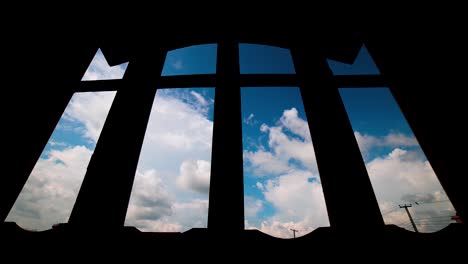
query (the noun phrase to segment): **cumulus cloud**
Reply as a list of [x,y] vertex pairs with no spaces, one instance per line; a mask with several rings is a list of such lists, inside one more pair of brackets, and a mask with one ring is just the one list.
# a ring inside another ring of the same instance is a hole
[[150,170],[143,172],[137,171],[137,173],[134,182],[133,189],[139,190],[132,195],[132,206],[129,206],[127,214],[127,219],[129,219],[130,223],[134,225],[139,225],[141,221],[145,222],[150,221],[155,221],[161,218],[172,214],[172,205],[174,202],[174,198],[167,189],[167,187],[160,175],[157,174],[155,170]]
[[303,119],[298,116],[298,112],[296,108],[292,108],[284,111],[283,114],[280,119],[280,123],[286,128],[288,129],[295,134],[300,136],[303,139],[308,142],[311,142],[311,138],[309,128],[307,121]]
[[99,48],[96,54],[90,64],[87,70],[82,78],[83,81],[95,80],[118,79],[122,78],[129,63],[125,63],[117,65],[111,67],[108,63],[100,49]]
[[[272,231],[272,228],[279,228],[293,224],[305,234],[318,227],[329,225],[327,213],[321,184],[315,180],[310,180],[317,178],[309,171],[296,170],[288,174],[282,175],[276,178],[267,180],[265,184],[265,190],[263,193],[266,201],[270,203],[277,209],[277,213],[267,221],[262,222],[263,231]],[[278,224],[283,222],[285,225]],[[283,232],[278,230],[275,232]]]
[[182,161],[186,159],[198,160],[201,156],[203,160],[208,160],[211,155],[212,134],[213,124],[203,111],[199,111],[197,107],[183,101],[177,97],[158,91],[149,121],[142,152],[147,153],[141,156],[140,165],[147,169],[152,167],[155,161],[160,160],[175,160],[177,164],[177,172]]
[[[262,182],[256,181],[255,188],[262,193],[264,200],[245,198],[247,222],[246,227],[250,229],[254,228],[271,235],[283,238],[292,238],[291,227],[300,231],[297,236],[305,235],[317,227],[329,225],[322,189],[318,175],[314,151],[307,121],[299,117],[297,108],[285,109],[278,122],[273,126],[262,124],[259,131],[268,134],[268,149],[264,146],[260,146],[254,151],[244,151],[244,157],[248,170],[252,172],[253,176],[266,176]],[[274,214],[270,216],[254,215],[266,206],[274,208]]]
[[314,149],[311,141],[304,140],[291,137],[285,134],[282,126],[277,126],[268,128],[269,134],[269,146],[273,151],[274,155],[280,159],[289,161],[294,160],[301,163],[309,169],[316,173],[317,167]]
[[[183,89],[178,91],[165,91],[158,90],[151,113],[141,153],[126,219],[125,225],[133,225],[143,231],[163,232],[184,231],[194,227],[206,227],[207,223],[208,201],[212,136],[213,122],[207,117],[207,110],[211,102],[200,93]],[[146,199],[158,202],[163,201],[164,207],[150,206],[146,207],[141,204],[141,198],[143,194],[147,195]],[[155,186],[148,185],[146,176],[161,184]],[[138,213],[143,211],[147,212],[146,216]],[[162,198],[155,193],[165,194]],[[147,174],[150,170],[155,173]],[[145,194],[147,187],[149,192]]]
[[53,224],[67,222],[69,217],[86,171],[86,167],[92,155],[92,151],[84,146],[75,146],[61,150],[53,150],[49,153],[48,157],[39,159],[27,181],[20,195],[16,201],[6,220],[15,222],[23,228],[40,231],[50,229]]
[[[291,228],[301,231],[296,235],[304,235],[318,227],[328,225],[328,218],[323,195],[315,164],[315,157],[307,123],[304,119],[300,118],[296,109],[292,108],[284,111],[276,125],[261,124],[260,131],[268,135],[268,146],[259,146],[255,151],[244,151],[245,163],[254,176],[269,176],[264,178],[257,178],[254,188],[263,195],[263,209],[267,206],[274,208],[274,213],[268,216],[260,214],[253,218],[251,212],[255,212],[254,199],[246,201],[247,228],[255,228],[274,236],[285,238],[289,238],[293,236]],[[355,131],[355,135],[362,152],[367,152],[380,148],[391,149],[385,155],[374,158],[366,164],[384,219],[387,224],[396,224],[405,228],[412,230],[406,211],[397,205],[412,202],[411,212],[420,232],[431,232],[441,229],[450,222],[449,216],[455,213],[430,165],[418,147],[418,143],[414,137],[397,132],[389,132],[386,136],[379,137]],[[247,215],[247,202],[249,206]]]
[[64,113],[63,119],[64,118],[71,121],[76,122],[84,127],[83,132],[85,138],[89,139],[92,143],[96,143],[102,129],[116,92],[88,92],[86,93],[76,93],[72,98]]
[[185,189],[194,191],[199,192],[207,195],[209,191],[211,163],[203,160],[191,161],[193,160],[186,160],[181,164],[180,169],[180,175],[177,179],[177,184],[181,187]]
[[159,176],[153,172],[147,173],[135,179],[135,183],[134,188],[136,192],[132,193],[132,198],[127,213],[125,224],[137,227],[139,230],[147,232],[182,232],[194,227],[207,227],[208,199],[193,199],[186,201],[180,201],[179,193],[171,194],[167,185],[163,181],[163,177]]
[[403,134],[404,133],[391,132],[386,135],[382,137],[378,137],[356,131],[354,133],[357,141],[360,148],[361,152],[368,153],[372,148],[377,147],[393,147],[391,148],[400,147],[412,147],[419,146],[417,141],[415,137]]
[[[174,232],[184,231],[194,227],[207,227],[208,193],[211,153],[212,121],[207,118],[206,107],[202,108],[203,101],[212,104],[210,98],[200,98],[186,90],[185,92],[165,93],[158,92],[148,126],[133,187],[133,191],[127,213],[126,225],[133,225],[144,231],[159,231]],[[92,153],[91,149],[98,138],[114,96],[114,92],[75,94],[62,117],[73,123],[73,127],[58,126],[62,132],[74,132],[64,142],[52,138],[49,144],[50,150],[38,162],[7,220],[16,222],[25,228],[39,230],[49,229],[55,223],[67,222]],[[72,145],[77,136],[81,139],[89,139],[91,146]]]
[[[258,176],[273,176],[288,172],[291,169],[290,162],[294,160],[305,166],[314,172],[318,172],[315,157],[315,153],[313,147],[307,122],[299,117],[296,109],[292,108],[284,111],[277,125],[271,127],[266,124],[261,124],[260,131],[269,135],[268,145],[271,151],[266,151],[263,147],[255,151],[244,151],[244,158],[248,165],[247,169],[253,170],[253,173]],[[289,136],[285,131],[289,131],[294,136]]]
[[171,193],[169,183],[164,177],[153,170],[142,173],[138,172],[136,176],[132,194],[131,202],[128,208],[125,224],[137,227],[140,231],[155,232],[179,232],[187,230],[193,227],[206,227],[207,221],[208,203],[208,199],[193,199],[189,201],[180,201],[179,193]]
[[[396,148],[384,157],[378,157],[366,164],[374,190],[386,223],[399,225],[408,224],[408,217],[402,209],[398,210],[394,210],[387,214],[384,213],[389,207],[398,208],[398,204],[412,203],[413,207],[411,209],[414,219],[421,219],[416,221],[422,231],[434,231],[443,227],[450,222],[450,215],[454,215],[454,210],[442,188],[431,166],[424,156],[419,152]],[[430,225],[426,222],[432,220],[437,219],[437,225]]]
[[[8,216],[6,221],[14,221],[24,228],[38,230],[50,229],[53,224],[67,222],[75,201],[93,151],[89,146],[75,145],[71,142],[58,141],[55,132],[47,144],[51,148],[43,153],[31,173],[23,189]],[[93,147],[98,138],[116,92],[104,92],[100,93],[78,93],[73,96],[61,118],[78,124],[83,137],[88,139]],[[61,130],[63,137],[71,139],[77,135],[70,135],[77,131],[59,126],[55,129]]]
[[250,196],[245,196],[244,198],[245,214],[246,218],[256,217],[259,212],[263,209],[263,201],[254,197]]
[[270,152],[262,150],[258,150],[256,151],[244,151],[244,158],[249,164],[249,169],[253,171],[254,175],[259,176],[266,176],[277,175],[286,172],[290,169],[287,159],[281,159]]

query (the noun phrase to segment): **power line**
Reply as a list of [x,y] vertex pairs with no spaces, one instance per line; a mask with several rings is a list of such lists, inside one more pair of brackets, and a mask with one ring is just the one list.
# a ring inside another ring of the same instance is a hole
[[408,209],[409,207],[413,207],[412,206],[410,203],[409,205],[405,204],[403,205],[399,205],[400,208],[404,208],[406,211],[413,227],[415,232],[418,233],[419,233],[419,232],[416,226]]
[[429,202],[414,202],[419,205],[429,204],[440,203],[444,202],[448,202],[451,200],[447,199],[446,200],[442,200]]
[[394,208],[382,213],[382,215],[385,215],[395,211],[396,210],[400,208],[397,206],[394,207]]
[[451,216],[450,215],[446,215],[444,216],[434,216],[419,218],[415,218],[412,220],[424,220],[428,219],[441,220],[445,220],[443,219],[439,219],[442,218],[450,219]]

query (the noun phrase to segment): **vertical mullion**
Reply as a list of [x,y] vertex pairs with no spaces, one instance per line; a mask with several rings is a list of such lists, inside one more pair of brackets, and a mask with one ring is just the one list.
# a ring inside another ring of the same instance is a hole
[[238,232],[244,230],[243,172],[242,143],[241,95],[239,84],[239,49],[237,41],[223,41],[218,44],[217,59],[217,76],[218,84],[215,91],[215,99],[211,175],[210,190],[208,224],[208,228],[215,231]]
[[325,56],[313,50],[313,46],[300,45],[292,50],[293,58],[300,84],[301,93],[307,117],[315,151],[331,226],[343,230],[351,230],[361,227],[369,228],[380,227],[384,224],[372,186],[343,104],[337,88],[334,84],[332,74],[327,66]]
[[125,84],[122,89],[118,90],[107,118],[89,165],[69,222],[78,226],[88,226],[96,225],[96,221],[104,223],[106,228],[117,228],[123,226],[141,149],[156,91],[157,82],[163,67],[166,52],[162,50],[155,53],[143,53],[130,61],[128,68],[122,81]]

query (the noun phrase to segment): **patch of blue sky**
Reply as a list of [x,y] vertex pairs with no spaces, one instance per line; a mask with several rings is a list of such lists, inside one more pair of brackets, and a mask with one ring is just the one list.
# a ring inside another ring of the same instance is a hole
[[217,44],[204,44],[200,45],[196,45],[168,51],[166,57],[162,72],[162,76],[184,75],[203,74],[214,74],[216,71],[216,66]]

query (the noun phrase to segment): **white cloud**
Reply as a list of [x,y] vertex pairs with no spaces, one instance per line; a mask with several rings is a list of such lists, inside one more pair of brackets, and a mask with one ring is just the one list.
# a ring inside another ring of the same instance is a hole
[[208,203],[208,199],[194,199],[184,202],[178,201],[180,197],[177,196],[181,193],[171,193],[165,179],[153,171],[136,176],[134,188],[139,191],[132,193],[132,198],[128,210],[125,225],[136,226],[139,230],[149,232],[180,232],[185,231],[193,227],[206,227],[207,223]]
[[276,126],[261,125],[260,131],[268,134],[268,140],[269,152],[262,145],[255,151],[244,151],[244,157],[247,166],[247,170],[252,171],[254,176],[270,176],[263,182],[256,182],[256,187],[264,197],[261,209],[267,204],[275,210],[274,214],[268,217],[252,215],[260,210],[259,204],[254,203],[256,199],[246,199],[247,229],[255,228],[273,236],[285,238],[292,238],[291,228],[299,230],[296,236],[301,236],[307,234],[317,227],[329,225],[327,213],[322,189],[318,175],[314,151],[307,121],[299,117],[296,108],[291,108],[284,111]]
[[205,106],[209,105],[208,104],[207,100],[199,93],[195,92],[196,91],[191,91],[191,95],[193,95],[200,105]]
[[68,145],[66,142],[60,142],[52,140],[49,140],[48,144],[53,147],[57,146],[62,147],[64,147]]
[[289,161],[291,160],[295,160],[301,163],[314,172],[317,172],[317,166],[316,162],[314,149],[311,141],[303,140],[295,138],[290,137],[283,132],[283,128],[280,126],[275,127],[271,127],[268,129],[269,133],[269,146],[273,151],[275,156],[281,159]]
[[129,63],[125,63],[117,65],[111,67],[108,63],[100,49],[99,48],[90,64],[87,70],[82,78],[83,81],[94,80],[118,79],[122,78]]
[[255,119],[254,120],[254,115],[252,112],[248,117],[243,119],[243,122],[248,125],[252,125],[256,123],[257,123]]
[[317,227],[329,225],[327,213],[321,184],[317,181],[317,177],[308,171],[297,170],[266,181],[264,194],[265,200],[273,205],[277,211],[275,215],[262,223],[263,231],[271,232],[275,228],[281,228],[270,234],[275,235],[284,234],[284,230],[282,231],[281,227],[294,225],[295,229],[302,231],[302,235],[306,234]]
[[264,189],[264,187],[262,183],[258,182],[256,182],[256,186],[258,189],[263,191]]
[[300,136],[301,138],[306,140],[307,142],[311,142],[311,138],[309,128],[307,121],[303,119],[298,117],[298,112],[296,108],[292,108],[284,111],[282,116],[280,119],[281,124],[295,134]]
[[378,137],[366,134],[363,134],[357,131],[354,132],[354,133],[359,146],[361,151],[366,155],[372,148],[377,147],[411,147],[418,146],[418,142],[414,136],[410,136],[400,133],[391,132],[385,136],[381,137]]
[[377,158],[366,164],[376,193],[379,193],[384,200],[391,201],[402,201],[402,195],[432,192],[440,190],[440,185],[429,163],[418,153],[397,148],[382,158]]
[[211,163],[203,160],[192,161],[194,160],[186,160],[181,164],[180,169],[180,175],[177,179],[177,184],[181,187],[185,189],[194,191],[199,192],[207,195],[209,191]]
[[[284,111],[278,123],[274,127],[263,123],[259,131],[268,134],[268,142],[269,152],[262,145],[255,151],[244,151],[244,157],[249,169],[256,175],[270,175],[264,182],[257,182],[255,188],[263,194],[265,200],[263,206],[267,204],[275,208],[275,213],[269,217],[256,218],[248,217],[247,228],[257,228],[264,232],[277,237],[289,238],[293,235],[290,229],[293,228],[301,231],[297,235],[304,235],[319,226],[328,226],[328,218],[320,181],[316,176],[316,165],[307,122],[299,117],[295,108]],[[430,165],[420,151],[409,151],[397,147],[414,147],[418,146],[416,138],[401,133],[393,132],[381,137],[354,132],[362,151],[368,151],[376,147],[389,147],[394,149],[384,157],[379,157],[367,163],[369,174],[380,206],[387,224],[397,224],[411,230],[412,228],[405,210],[398,208],[398,204],[413,203],[411,210],[419,230],[423,232],[435,231],[443,227],[450,222],[449,216],[454,214],[454,209],[449,203]],[[249,211],[255,208],[250,200]],[[431,219],[437,219],[436,224],[430,223]],[[419,201],[419,205],[414,204]]]
[[182,60],[178,59],[180,60],[175,60],[171,62],[171,66],[176,70],[179,70],[183,69],[184,65]]
[[[389,207],[398,208],[399,204],[413,203],[411,210],[414,218],[421,220],[416,221],[422,231],[434,231],[443,227],[450,222],[449,216],[454,214],[454,210],[442,188],[432,168],[427,160],[420,153],[396,148],[386,156],[377,158],[367,163],[367,167],[374,190],[382,212],[386,212]],[[403,209],[398,209],[384,215],[384,219],[387,224],[408,224],[408,217]],[[435,219],[439,225],[428,225],[427,222]],[[418,206],[415,202],[419,202]]]
[[245,214],[246,218],[249,218],[256,217],[259,212],[263,209],[263,201],[254,197],[250,196],[245,196],[244,198]]
[[244,151],[244,159],[249,162],[248,169],[253,171],[254,175],[259,176],[266,176],[277,175],[288,171],[290,168],[286,159],[281,159],[275,156],[271,152],[267,152],[263,150],[258,150],[254,152],[250,151]]
[[413,136],[408,136],[404,134],[400,133],[389,133],[389,134],[385,136],[383,141],[383,145],[395,147],[400,146],[400,147],[411,146],[417,146],[419,145],[415,137]]
[[5,221],[14,221],[23,228],[41,231],[49,229],[56,223],[62,223],[67,222],[69,217],[85,174],[87,165],[91,157],[92,151],[84,146],[76,146],[59,151],[55,150],[51,151],[46,159],[39,159],[21,193]]
[[[148,125],[146,136],[133,188],[139,191],[133,192],[127,214],[126,225],[134,225],[144,231],[184,231],[194,227],[207,227],[209,173],[211,152],[212,121],[208,120],[206,113],[201,106],[202,102],[188,92],[183,99],[179,99],[175,94],[158,92],[156,102],[151,114],[152,120]],[[7,221],[15,221],[25,228],[40,230],[49,229],[52,224],[67,221],[91,156],[92,151],[82,146],[76,146],[60,151],[52,149],[59,146],[55,140],[48,144],[52,147],[47,159],[40,159],[25,187],[27,191],[19,198]],[[96,142],[115,93],[107,92],[102,94],[92,93],[76,94],[67,108],[63,117],[76,123],[73,129],[78,128],[82,132],[82,136]],[[185,101],[190,97],[192,101]]]
[[125,225],[130,225],[135,226],[142,231],[175,232],[183,231],[195,226],[202,226],[207,224],[202,220],[206,218],[207,210],[207,200],[195,200],[191,202],[177,202],[177,193],[170,192],[167,181],[164,177],[152,169],[143,173],[137,172],[134,184],[133,189],[138,191],[132,193],[132,198],[128,210]]
[[291,229],[299,230],[296,233],[296,237],[303,236],[313,231],[315,228],[311,227],[308,223],[304,221],[294,222],[293,221],[285,222],[273,220],[266,220],[261,223],[259,230],[265,233],[275,237],[284,238],[293,238],[293,232]]
[[[53,224],[67,222],[75,201],[93,151],[84,146],[74,145],[69,142],[58,141],[52,137],[48,143],[51,148],[46,154],[44,158],[40,158],[36,164],[6,221],[14,221],[24,228],[39,230],[50,229]],[[79,131],[83,132],[83,137],[90,139],[92,144],[96,142],[102,129],[108,111],[116,92],[103,92],[101,93],[78,93],[73,96],[62,117],[75,122],[79,125]],[[72,139],[67,128],[57,127],[63,131],[65,136]],[[59,150],[65,146],[69,147]]]
[[102,129],[116,92],[88,92],[86,93],[78,93],[74,94],[64,114],[64,118],[80,123],[84,126],[84,137],[90,139],[92,143],[96,143]]
[[363,155],[367,155],[369,150],[373,147],[380,144],[378,144],[379,141],[377,137],[366,134],[361,134],[360,132],[356,131],[355,130],[354,134],[357,142],[359,146],[361,152],[365,154]]
[[152,111],[145,136],[145,140],[140,158],[139,166],[144,169],[148,169],[153,167],[155,163],[163,165],[161,160],[165,160],[166,165],[171,165],[171,169],[177,172],[181,163],[185,160],[210,160],[211,155],[212,133],[213,124],[202,111],[200,111],[198,106],[194,106],[168,94],[162,93],[158,90]]
[[[194,227],[206,227],[207,223],[208,201],[212,136],[213,122],[207,118],[207,105],[209,100],[198,93],[175,91],[158,91],[148,125],[141,153],[134,185],[128,209],[125,225],[133,225],[143,231],[159,232],[164,231],[185,231]],[[164,201],[164,207],[157,208],[153,207],[146,208],[139,202],[141,194],[147,195],[147,199],[156,203]],[[151,186],[144,176],[149,171],[154,171],[146,177],[155,178],[154,182],[161,182],[156,186]],[[150,212],[144,216],[137,213],[145,210]],[[164,194],[161,198],[155,193]],[[145,189],[149,188],[149,192],[145,194]]]
[[158,220],[164,216],[171,215],[173,211],[172,206],[175,197],[167,190],[167,187],[164,181],[158,173],[154,170],[150,170],[143,172],[137,171],[137,173],[134,182],[133,189],[137,190],[139,191],[132,194],[132,206],[129,206],[127,214],[127,219],[131,220],[131,224],[138,225],[140,221],[154,221]]
[[[317,168],[314,151],[307,122],[299,117],[296,109],[292,108],[284,111],[277,126],[270,127],[266,124],[261,124],[260,131],[264,133],[268,133],[269,139],[268,143],[271,151],[265,151],[262,147],[256,151],[244,151],[244,158],[249,165],[248,169],[253,170],[253,173],[258,176],[275,175],[288,172],[291,169],[290,162],[294,160],[302,164],[316,174]],[[299,138],[288,136],[284,130],[290,131],[295,136],[299,136]]]

